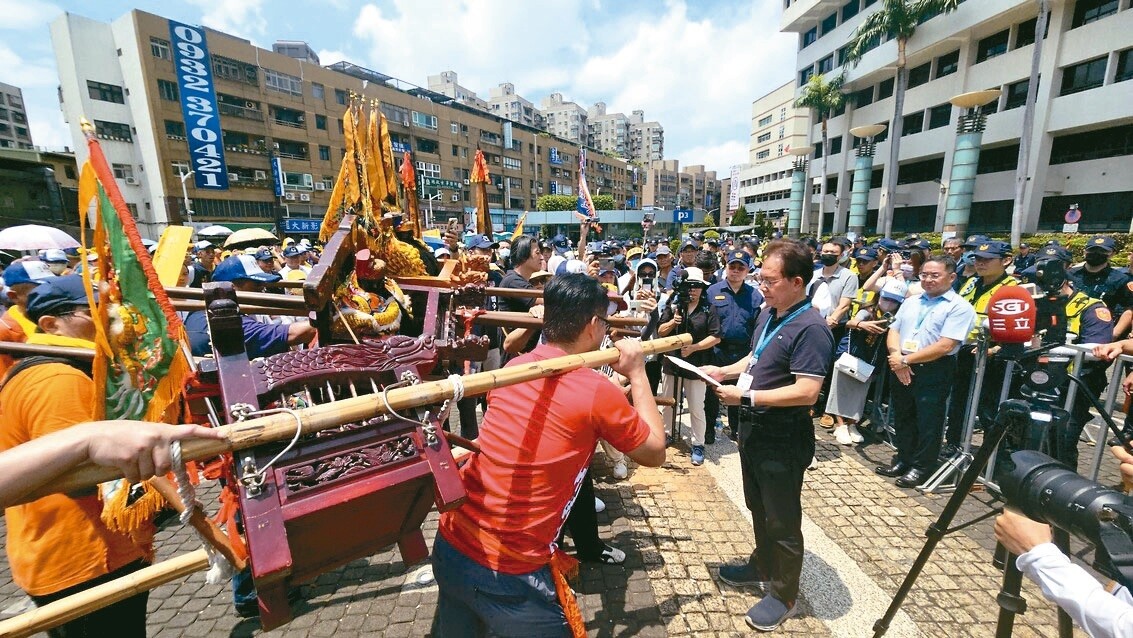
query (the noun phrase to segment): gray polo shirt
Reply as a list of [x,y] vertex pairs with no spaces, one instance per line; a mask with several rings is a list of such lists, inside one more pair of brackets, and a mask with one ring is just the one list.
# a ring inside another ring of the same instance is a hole
[[829,289],[831,304],[824,314],[823,318],[830,316],[838,305],[841,299],[847,298],[851,299],[855,296],[858,286],[857,278],[851,270],[842,266],[838,266],[833,275],[827,276],[823,275],[822,269],[815,270],[807,290],[809,296],[813,299],[815,292],[824,281]]

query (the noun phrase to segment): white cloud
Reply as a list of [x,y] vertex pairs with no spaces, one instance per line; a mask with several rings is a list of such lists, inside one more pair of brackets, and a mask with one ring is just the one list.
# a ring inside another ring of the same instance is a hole
[[62,11],[59,7],[53,4],[36,0],[0,0],[0,16],[4,16],[0,23],[0,30],[16,30],[21,31],[41,28]]
[[202,11],[200,23],[210,28],[253,41],[258,46],[257,38],[266,35],[268,22],[263,13],[263,0],[226,0],[222,2],[215,0],[190,0],[191,4],[196,6]]

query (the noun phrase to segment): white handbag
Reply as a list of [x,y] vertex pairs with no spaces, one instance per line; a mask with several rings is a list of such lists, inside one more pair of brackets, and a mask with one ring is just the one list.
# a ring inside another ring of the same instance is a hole
[[835,369],[840,372],[846,374],[863,383],[868,382],[874,372],[874,366],[859,358],[854,356],[848,352],[844,352],[835,362]]

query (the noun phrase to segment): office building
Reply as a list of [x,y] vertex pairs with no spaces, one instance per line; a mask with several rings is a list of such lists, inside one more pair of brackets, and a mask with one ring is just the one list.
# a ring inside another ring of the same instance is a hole
[[[147,12],[133,11],[108,24],[66,13],[51,23],[64,114],[76,141],[81,141],[80,114],[92,120],[125,199],[146,237],[156,238],[167,224],[261,226],[294,234],[311,234],[324,214],[345,151],[343,115],[354,94],[377,101],[386,116],[398,164],[403,152],[410,152],[419,176],[421,208],[432,211],[430,221],[441,226],[450,218],[463,220],[473,205],[469,178],[477,147],[486,153],[492,178],[487,192],[496,226],[511,226],[524,210],[535,209],[538,195],[565,191],[573,193],[577,183],[577,144],[550,136],[536,128],[491,115],[463,104],[450,94],[414,86],[373,70],[345,61],[320,67],[296,43],[281,43],[287,54],[259,49],[246,40],[212,30],[183,26]],[[590,185],[600,182],[621,208],[635,198],[632,170],[625,161],[595,153],[588,154]],[[174,63],[180,51],[202,56],[207,45],[207,65],[180,59],[181,78]],[[207,95],[220,118],[203,118],[197,97]],[[454,72],[442,73],[454,93],[460,93]],[[77,144],[79,165],[85,160],[85,144]],[[190,155],[190,145],[203,151]],[[200,92],[210,81],[213,89]]]
[[[1000,89],[1003,94],[983,109],[988,115],[968,232],[1005,232],[1011,227],[1017,162],[1035,40],[1038,3],[1028,0],[983,0],[962,2],[955,12],[935,16],[921,24],[907,46],[909,82],[904,103],[893,233],[942,229],[959,111],[948,102],[955,95],[979,90]],[[1023,204],[1023,232],[1061,230],[1067,210],[1075,204],[1083,211],[1079,232],[1128,231],[1133,213],[1133,190],[1127,177],[1133,173],[1133,124],[1128,97],[1133,94],[1133,12],[1129,0],[1070,0],[1050,3],[1049,29],[1042,50],[1027,173],[1029,179]],[[847,131],[856,126],[891,122],[897,42],[876,42],[856,67],[844,64],[848,38],[867,16],[883,6],[874,0],[784,0],[781,30],[798,34],[797,81],[801,85],[814,73],[846,73],[847,107],[830,120],[828,180],[832,187],[826,210],[836,207],[844,217],[848,207],[856,141]],[[867,228],[873,232],[888,152],[887,132],[878,137]],[[811,162],[811,174],[820,179],[819,162]],[[810,140],[820,139],[817,122],[810,131]]]
[[0,148],[33,149],[33,143],[28,122],[21,89],[17,87],[0,82]]
[[738,189],[740,205],[753,215],[757,212],[763,212],[771,219],[777,219],[785,213],[789,203],[793,158],[789,149],[806,146],[809,129],[810,115],[807,109],[796,109],[793,104],[796,98],[795,81],[790,81],[767,94],[753,101],[749,147],[749,162],[740,168],[736,183],[729,187]]

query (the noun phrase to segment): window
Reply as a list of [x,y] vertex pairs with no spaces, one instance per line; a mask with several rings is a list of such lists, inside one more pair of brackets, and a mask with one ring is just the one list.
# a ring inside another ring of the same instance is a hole
[[777,148],[777,156],[782,156],[784,151],[784,146],[783,144],[779,144]]
[[843,23],[858,14],[859,10],[859,0],[851,0],[842,7],[841,11]]
[[822,74],[829,73],[833,69],[834,65],[834,59],[833,55],[829,55],[822,59],[818,63],[818,73]]
[[948,103],[932,107],[929,111],[929,122],[928,129],[933,129],[948,126],[950,122],[952,110],[952,105]]
[[1086,62],[1064,68],[1060,95],[1067,95],[1103,86],[1106,71],[1107,57],[1103,56]]
[[318,151],[319,153],[319,159],[323,161],[330,161],[330,146],[319,145]]
[[836,11],[825,18],[820,25],[821,35],[825,35],[836,28],[838,24],[838,15]]
[[977,171],[977,174],[983,174],[1006,171],[1012,171],[1017,168],[1019,149],[1018,143],[1012,145],[989,149],[987,148],[981,149]]
[[414,126],[434,130],[438,128],[437,116],[431,115],[414,111],[412,113],[412,122]]
[[1072,24],[1071,28],[1077,28],[1096,21],[1114,14],[1118,11],[1119,5],[1118,0],[1078,0],[1074,10]]
[[170,42],[166,40],[154,37],[150,37],[151,53],[153,56],[161,59],[170,60],[172,59],[171,55]]
[[76,170],[73,166],[69,165],[65,165],[64,168],[65,176],[69,179],[77,179]]
[[344,120],[340,118],[338,120],[337,118],[338,131],[340,134],[344,134]]
[[522,164],[520,160],[504,156],[503,161],[503,167],[506,169],[521,170]]
[[842,150],[842,137],[840,136],[829,139],[830,147],[830,155],[834,155],[839,154]]
[[404,108],[385,103],[382,103],[379,108],[390,122],[406,126],[410,126],[410,111]]
[[923,131],[924,119],[924,112],[918,112],[913,114],[907,115],[903,118],[902,137],[916,134]]
[[124,97],[122,87],[90,80],[87,80],[89,98],[96,100],[124,104]]
[[459,147],[456,145],[451,145],[452,156],[456,158],[459,154]]
[[805,48],[816,41],[818,36],[817,33],[817,27],[815,27],[803,34],[802,39],[802,43],[800,49]]
[[1133,155],[1133,125],[1126,125],[1057,137],[1052,142],[1050,164],[1060,164],[1088,160]]
[[892,96],[894,91],[895,79],[892,78],[885,80],[878,84],[877,102]]
[[930,79],[931,75],[931,62],[927,62],[910,70],[908,78],[908,88],[912,89],[927,83]]
[[180,121],[165,120],[164,122],[165,130],[167,137],[182,139],[184,139],[186,135],[184,123]]
[[339,89],[335,89],[335,99],[337,104],[342,105],[347,105],[347,92]]
[[133,143],[131,127],[129,125],[121,123],[96,120],[94,122],[98,137],[104,139],[121,141]]
[[319,130],[327,130],[327,117],[324,115],[315,114],[315,120],[316,128]]
[[855,92],[851,96],[854,105],[859,108],[871,104],[873,101],[873,95],[874,87],[870,86]]
[[813,67],[807,67],[799,72],[799,82],[800,86],[805,85],[814,74]]
[[1008,110],[1022,106],[1026,103],[1028,86],[1029,79],[1024,79],[1007,86],[1006,97],[1003,110]]
[[157,79],[158,92],[161,99],[169,101],[179,101],[178,85],[174,82],[161,79]]
[[769,114],[759,120],[757,125],[760,127],[766,126],[772,123],[774,117],[770,114]]
[[1117,70],[1114,82],[1128,81],[1127,80],[1133,79],[1133,49],[1128,49],[1118,54]]
[[763,143],[771,140],[771,132],[769,131],[762,134],[757,137],[757,143]]
[[311,86],[312,92],[312,97],[316,99],[325,99],[325,88],[323,84],[311,82]]
[[439,144],[434,140],[423,138],[417,138],[417,150],[422,153],[439,154]]
[[954,73],[958,70],[959,54],[959,49],[948,54],[941,56],[937,59],[937,65],[935,78],[940,78]]
[[428,177],[440,177],[441,173],[440,172],[441,169],[439,164],[418,161],[416,165],[417,170],[420,175]]
[[[1021,48],[1033,44],[1035,41],[1037,21],[1037,17],[1021,23],[1017,27],[1017,31],[1015,48]],[[1049,14],[1048,12],[1048,26],[1049,24]]]
[[258,86],[258,71],[256,66],[239,61],[212,54],[211,54],[214,74],[219,78],[245,83]]
[[131,179],[135,176],[131,165],[127,164],[112,164],[112,171],[116,179]]
[[976,63],[979,63],[1007,52],[1009,36],[1009,28],[978,41],[977,50]]
[[265,69],[264,72],[266,88],[290,95],[301,96],[303,95],[301,79],[290,75],[271,70]]

